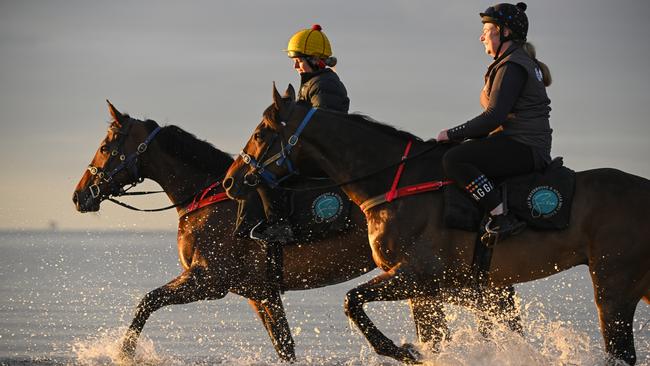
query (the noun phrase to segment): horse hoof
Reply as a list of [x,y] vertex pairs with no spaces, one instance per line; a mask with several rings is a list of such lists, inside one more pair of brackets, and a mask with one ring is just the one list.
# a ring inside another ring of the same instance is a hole
[[120,361],[125,362],[132,362],[135,358],[135,354],[136,344],[132,341],[127,340],[123,344],[120,351],[119,356]]
[[405,343],[400,348],[402,355],[401,361],[406,363],[413,364],[421,364],[422,355],[416,348],[413,344]]

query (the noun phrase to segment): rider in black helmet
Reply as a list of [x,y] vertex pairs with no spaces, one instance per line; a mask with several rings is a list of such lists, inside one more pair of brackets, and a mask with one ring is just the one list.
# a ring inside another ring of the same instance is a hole
[[503,3],[492,6],[480,14],[483,25],[483,31],[480,37],[486,52],[495,59],[488,68],[484,78],[485,84],[481,92],[480,101],[485,111],[472,119],[453,128],[442,130],[437,137],[438,142],[449,140],[463,143],[450,149],[443,158],[443,165],[447,175],[468,192],[489,215],[487,229],[502,238],[519,233],[525,227],[525,223],[508,213],[501,196],[493,181],[510,176],[525,174],[543,168],[550,162],[551,138],[552,130],[549,123],[550,102],[545,89],[551,83],[550,73],[547,66],[536,59],[534,48],[527,42],[528,22],[525,3],[514,4]]

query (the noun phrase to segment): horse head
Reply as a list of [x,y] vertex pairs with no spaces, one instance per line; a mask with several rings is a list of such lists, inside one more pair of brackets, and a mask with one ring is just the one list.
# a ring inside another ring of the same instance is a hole
[[112,196],[120,196],[124,191],[124,187],[128,185],[134,185],[142,181],[143,177],[139,173],[139,167],[140,163],[138,157],[146,150],[149,143],[160,129],[157,125],[151,132],[144,123],[139,123],[128,116],[119,112],[111,103],[107,101],[112,120],[105,137],[101,142],[91,162],[78,183],[73,194],[73,201],[78,212],[94,212],[99,210],[102,201]]
[[293,168],[292,158],[298,157],[301,147],[298,137],[295,133],[301,120],[299,116],[302,113],[293,113],[298,109],[306,107],[295,102],[295,91],[291,83],[282,97],[273,83],[273,103],[266,109],[260,122],[247,142],[239,156],[230,167],[227,172],[223,185],[231,199],[241,199],[263,182],[273,188],[289,177],[297,173]]

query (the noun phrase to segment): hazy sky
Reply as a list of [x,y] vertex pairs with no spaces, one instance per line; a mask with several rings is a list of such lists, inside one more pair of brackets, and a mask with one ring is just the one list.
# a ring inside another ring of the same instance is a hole
[[[330,39],[339,63],[337,71],[348,88],[352,111],[359,111],[428,139],[441,129],[461,123],[480,113],[479,95],[485,70],[491,60],[478,40],[481,24],[477,13],[493,3],[489,1],[208,1],[0,1],[0,228],[45,228],[52,219],[63,229],[175,229],[177,221],[175,212],[135,213],[105,201],[99,214],[77,214],[71,200],[72,191],[104,135],[109,118],[104,100],[108,98],[121,110],[137,118],[151,118],[162,124],[175,124],[226,151],[238,152],[271,100],[272,80],[283,90],[289,82],[296,85],[299,80],[283,50],[293,32],[319,22]],[[528,0],[529,40],[537,46],[538,58],[549,65],[555,82],[548,90],[552,102],[551,123],[554,130],[553,155],[564,155],[565,163],[576,170],[612,166],[650,179],[650,40],[650,1],[568,0]],[[169,203],[164,196],[133,201],[140,206],[158,207]]]

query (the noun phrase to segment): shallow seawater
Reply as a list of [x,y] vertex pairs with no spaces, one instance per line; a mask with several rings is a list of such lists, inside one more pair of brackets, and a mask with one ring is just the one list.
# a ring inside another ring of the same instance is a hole
[[[117,348],[138,302],[147,292],[169,281],[182,271],[176,256],[175,233],[165,232],[0,232],[0,365],[110,365],[119,363]],[[491,340],[484,339],[479,332],[474,314],[468,309],[450,305],[445,308],[452,339],[443,343],[438,353],[432,353],[426,345],[416,344],[428,365],[606,365],[593,298],[593,291],[586,267],[582,266],[545,279],[516,286],[525,329],[523,337],[496,323]],[[225,299],[165,307],[149,318],[138,344],[135,365],[281,365],[261,323],[243,298],[230,294]],[[342,284],[313,290],[284,293],[283,299],[296,345],[297,365],[399,365],[395,361],[375,354],[357,330],[349,324],[343,313],[343,297],[348,290],[370,278],[373,273]],[[399,344],[415,341],[415,333],[406,302],[371,303],[365,308],[378,327]],[[650,366],[650,306],[642,301],[637,308],[634,326],[638,365]]]

